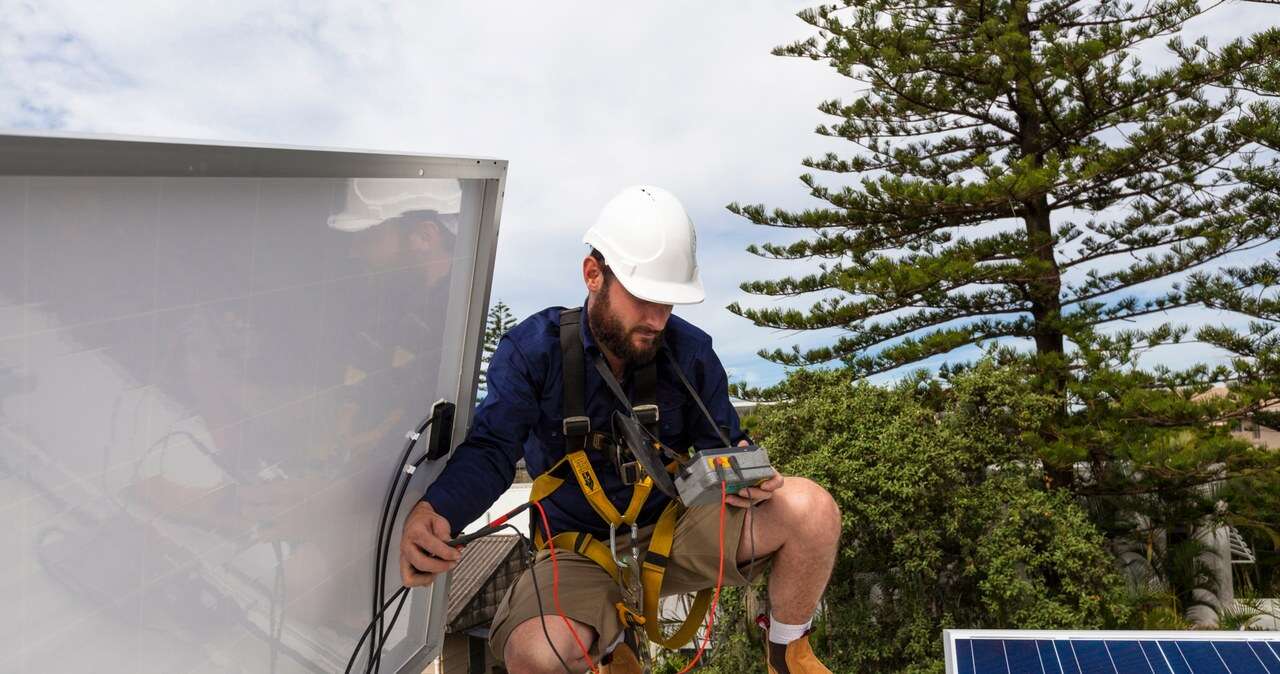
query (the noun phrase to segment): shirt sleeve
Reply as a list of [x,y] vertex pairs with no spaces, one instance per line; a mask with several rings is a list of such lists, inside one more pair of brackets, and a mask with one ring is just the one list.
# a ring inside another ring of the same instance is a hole
[[[735,445],[746,437],[740,427],[739,417],[728,396],[728,384],[726,371],[708,341],[693,362],[694,372],[693,383],[706,407],[718,425],[728,429],[728,435],[731,441]],[[691,401],[692,409],[688,411],[697,421],[692,424],[692,446],[697,449],[704,449],[722,447],[723,442],[716,430],[710,424],[695,402]]]
[[527,361],[512,339],[503,336],[488,365],[486,395],[477,410],[466,438],[454,451],[445,468],[426,491],[423,497],[435,511],[447,519],[455,535],[484,513],[513,482],[517,463],[523,454],[525,440],[539,413],[537,380],[533,377]]

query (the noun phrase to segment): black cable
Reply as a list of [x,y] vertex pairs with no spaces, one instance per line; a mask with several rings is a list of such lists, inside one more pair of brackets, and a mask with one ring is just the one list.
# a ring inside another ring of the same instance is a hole
[[[369,635],[391,604],[399,599],[397,607],[384,631],[389,634],[394,628],[403,607],[409,595],[409,588],[402,586],[396,593],[392,595],[376,614],[365,629],[353,651],[345,672],[349,674],[357,656]],[[538,603],[539,617],[543,632],[549,646],[568,674],[574,674],[556,648],[547,631],[541,596],[536,574],[536,565],[531,563],[531,557],[521,554],[523,571],[529,571]],[[505,524],[486,535],[490,535],[504,529],[511,529],[522,543],[524,549],[533,551],[529,540],[521,531],[511,524]],[[380,654],[385,643],[371,642],[371,646]],[[373,665],[366,665],[366,672]]]
[[[409,436],[399,461],[395,464],[391,482],[387,490],[379,523],[375,551],[373,586],[371,613],[379,614],[379,602],[385,594],[385,569],[389,555],[389,549],[391,532],[388,528],[388,521],[391,517],[391,504],[398,486],[406,475],[405,469],[409,456],[421,435],[435,420],[435,409],[415,429]],[[370,642],[369,667],[366,671],[380,671],[380,653],[373,650],[376,644],[381,644],[385,639],[385,631],[379,620],[375,639]],[[406,490],[408,480],[404,480]],[[394,519],[390,524],[394,528]]]
[[[375,546],[375,556],[373,572],[371,600],[371,613],[377,613],[380,601],[385,593],[383,582],[385,562],[383,555],[388,542],[385,532],[392,500],[403,475],[406,461],[421,433],[410,433],[400,459],[393,467],[393,475],[385,495],[381,514],[378,525]],[[366,672],[375,660],[375,647],[383,642],[385,637],[380,623],[371,642]],[[434,415],[430,415],[419,427],[424,427],[429,424]]]
[[[750,547],[751,551],[748,566],[748,573],[746,578],[748,589],[754,580],[756,556],[756,549],[754,535],[754,526],[756,522],[755,514],[760,501],[753,500],[749,500],[747,508],[747,516],[749,520],[748,531]],[[664,444],[658,437],[641,426],[641,431],[651,439],[660,449],[679,457],[679,454]],[[743,434],[749,444],[755,444],[754,440],[747,433],[743,432]],[[707,412],[705,406],[702,406],[704,411],[710,419],[709,411]],[[767,601],[767,591],[766,594],[766,614],[768,614]],[[729,442],[722,434],[722,438]],[[675,362],[671,363],[675,368]],[[686,379],[685,384],[689,386]],[[676,371],[679,373],[678,366]]]
[[756,551],[754,535],[754,527],[756,520],[755,513],[757,502],[751,501],[747,507],[749,523],[748,525],[750,546],[751,552],[748,567],[748,574],[746,578],[749,587],[753,579],[755,569],[754,566],[756,559]]
[[402,609],[411,593],[407,592],[402,595],[395,611],[392,615],[390,622],[386,625],[384,638],[383,642],[379,644],[377,650],[379,654],[384,650],[386,640],[390,635],[394,628]]
[[[574,674],[555,646],[548,632],[538,580],[536,576],[536,551],[533,551],[532,560],[526,563],[526,570],[530,571],[538,608],[540,625],[547,643],[567,674]],[[533,546],[518,529],[510,525],[505,525],[511,527],[524,540],[531,551]],[[549,531],[544,526],[544,539],[550,542],[551,538]]]
[[345,670],[345,674],[350,674],[351,670],[358,655],[365,641],[369,636],[371,632],[378,623],[387,608],[395,601],[408,593],[409,588],[405,587],[401,587],[375,614],[373,618],[365,629],[353,650]]
[[[387,521],[384,543],[380,548],[382,552],[382,565],[380,566],[379,587],[385,588],[386,578],[385,566],[389,556],[389,549],[391,541],[391,535],[394,525],[394,519]],[[399,492],[394,496],[395,503],[391,513],[398,513],[401,507],[411,479],[411,472],[402,469],[398,482]],[[382,649],[381,644],[385,644],[391,627],[383,627],[380,624],[379,629],[380,633],[379,648],[372,658],[365,672],[378,672],[380,669]],[[426,458],[426,453],[413,463],[415,471]],[[381,597],[386,590],[382,589],[377,596]]]
[[703,413],[705,417],[719,437],[725,444],[725,446],[733,446],[729,438],[725,431],[721,429],[695,389],[693,388],[669,349],[661,349],[666,355],[671,368],[675,371],[679,379]]
[[[752,500],[748,502],[747,512],[748,518],[750,521],[748,527],[751,552],[750,556],[748,572],[746,579],[749,587],[754,578],[754,566],[756,559],[756,552],[754,536],[754,526],[756,521],[755,514],[759,502]],[[749,434],[744,431],[742,431],[744,437],[749,444],[754,445],[756,444]]]

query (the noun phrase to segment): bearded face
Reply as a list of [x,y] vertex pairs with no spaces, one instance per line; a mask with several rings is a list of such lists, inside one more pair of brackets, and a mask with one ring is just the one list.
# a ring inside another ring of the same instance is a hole
[[[615,293],[626,293],[625,289],[613,279],[607,277],[606,283],[588,314],[589,327],[597,341],[611,353],[632,366],[642,365],[651,361],[657,354],[663,331],[656,331],[641,322],[628,325],[624,318],[624,313],[614,300]],[[638,301],[633,298],[625,298],[633,302]]]

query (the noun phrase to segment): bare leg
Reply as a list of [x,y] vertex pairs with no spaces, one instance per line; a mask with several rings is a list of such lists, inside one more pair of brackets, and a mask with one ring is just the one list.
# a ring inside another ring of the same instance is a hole
[[803,623],[811,617],[827,585],[838,549],[841,524],[839,508],[825,488],[805,478],[786,476],[782,487],[775,491],[770,499],[754,507],[744,520],[742,536],[737,552],[737,563],[745,565],[752,557],[752,534],[754,538],[756,558],[774,553],[768,590],[772,614],[780,621],[793,624]]
[[[587,672],[588,664],[565,623],[558,615],[548,615],[546,619],[547,634],[544,634],[538,618],[529,619],[521,623],[513,630],[504,647],[504,659],[507,670],[511,674],[565,674],[564,668],[547,642],[548,634],[561,657],[573,672]],[[596,638],[594,629],[580,622],[569,619],[583,644],[590,649]]]

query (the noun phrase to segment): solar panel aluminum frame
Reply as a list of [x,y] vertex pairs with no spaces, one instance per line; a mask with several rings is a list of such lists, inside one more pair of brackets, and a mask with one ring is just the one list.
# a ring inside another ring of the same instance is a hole
[[[454,429],[466,429],[469,425],[475,399],[485,320],[488,310],[508,162],[497,158],[415,154],[395,152],[144,137],[137,136],[0,130],[0,176],[323,178],[354,178],[461,179],[482,181],[481,212],[464,325],[446,340],[447,349],[460,349],[462,366],[457,376],[454,401],[458,403]],[[414,639],[408,639],[386,654],[386,661],[403,661],[397,672],[420,672],[439,655],[443,642],[448,589],[447,575],[433,587],[427,602],[413,602],[400,620],[408,622],[409,634],[425,634],[425,642],[414,650]],[[448,456],[417,471],[409,491],[420,494],[443,468]],[[395,550],[393,546],[388,582],[397,583]],[[456,430],[450,442],[450,454],[461,439]]]
[[1011,630],[989,629],[945,629],[943,634],[945,670],[946,674],[958,674],[957,656],[957,641],[968,639],[1034,640],[1127,641],[1151,641],[1156,640],[1179,641],[1280,641],[1280,632],[1272,631],[1155,630]]

